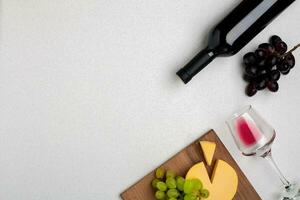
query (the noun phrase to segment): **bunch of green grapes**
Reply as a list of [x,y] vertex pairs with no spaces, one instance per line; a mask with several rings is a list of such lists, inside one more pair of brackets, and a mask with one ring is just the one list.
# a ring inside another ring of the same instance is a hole
[[155,190],[155,198],[158,200],[201,200],[202,198],[206,198],[210,195],[208,190],[203,188],[202,182],[198,179],[185,180],[184,178],[180,176],[176,176],[175,173],[169,170],[165,172],[165,170],[161,168],[158,168],[155,173],[156,178],[152,181],[152,185]]

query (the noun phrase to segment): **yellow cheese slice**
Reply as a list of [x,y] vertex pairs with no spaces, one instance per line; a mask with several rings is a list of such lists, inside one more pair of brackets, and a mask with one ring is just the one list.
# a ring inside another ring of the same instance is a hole
[[216,144],[214,142],[204,141],[200,141],[200,143],[204,156],[205,159],[207,164],[210,166],[211,165],[214,154],[216,148]]
[[192,167],[188,172],[186,176],[186,179],[191,179],[196,178],[202,181],[204,188],[208,189],[210,193],[209,197],[205,200],[232,200],[236,193],[238,186],[238,177],[235,171],[229,164],[222,160],[217,160],[213,171],[212,177],[212,181],[210,181],[209,177],[204,164],[203,162],[197,164]]

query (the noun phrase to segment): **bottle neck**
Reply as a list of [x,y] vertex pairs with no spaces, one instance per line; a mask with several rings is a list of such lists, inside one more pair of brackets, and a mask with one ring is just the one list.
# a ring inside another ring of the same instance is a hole
[[209,64],[216,56],[213,52],[212,50],[209,50],[206,48],[200,52],[187,64],[181,69],[177,72],[177,74],[182,80],[185,84],[189,82],[193,77],[194,76]]

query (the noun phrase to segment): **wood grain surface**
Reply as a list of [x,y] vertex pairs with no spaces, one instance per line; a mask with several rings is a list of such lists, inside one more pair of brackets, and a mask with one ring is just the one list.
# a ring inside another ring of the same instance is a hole
[[[238,185],[238,189],[236,194],[233,200],[262,200],[239,167],[230,154],[224,145],[213,130],[210,131],[185,148],[170,159],[161,165],[164,169],[170,169],[178,175],[185,176],[188,170],[195,164],[199,162],[204,161],[204,157],[199,144],[199,141],[202,140],[215,142],[217,146],[211,167],[207,166],[207,170],[209,175],[211,176],[214,165],[214,163],[217,159],[221,159],[225,161],[231,165],[237,172],[239,181]],[[151,182],[155,176],[155,169],[135,184],[129,188],[121,194],[122,199],[127,200],[154,200],[154,190],[151,186]]]

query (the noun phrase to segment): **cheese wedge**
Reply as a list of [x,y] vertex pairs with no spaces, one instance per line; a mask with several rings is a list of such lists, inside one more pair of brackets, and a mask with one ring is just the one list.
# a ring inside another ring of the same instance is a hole
[[226,162],[222,160],[217,160],[212,176],[212,184],[214,188],[214,199],[218,200],[216,199],[232,200],[235,195],[237,191],[238,185],[238,178],[237,174],[233,168]]
[[189,170],[186,176],[186,179],[191,179],[196,178],[202,181],[204,188],[208,189],[210,193],[209,197],[205,200],[232,200],[234,197],[237,191],[238,185],[238,177],[235,171],[229,164],[222,160],[217,160],[213,171],[212,178],[210,181],[209,176],[206,170],[204,163],[202,162],[195,165]]
[[202,150],[205,159],[207,164],[210,166],[211,165],[214,154],[216,148],[216,144],[214,142],[204,141],[200,141],[200,143]]
[[204,188],[210,191],[211,194],[212,189],[212,185],[208,174],[206,168],[204,164],[204,162],[200,162],[191,167],[186,175],[186,179],[197,179],[201,180],[202,183]]

